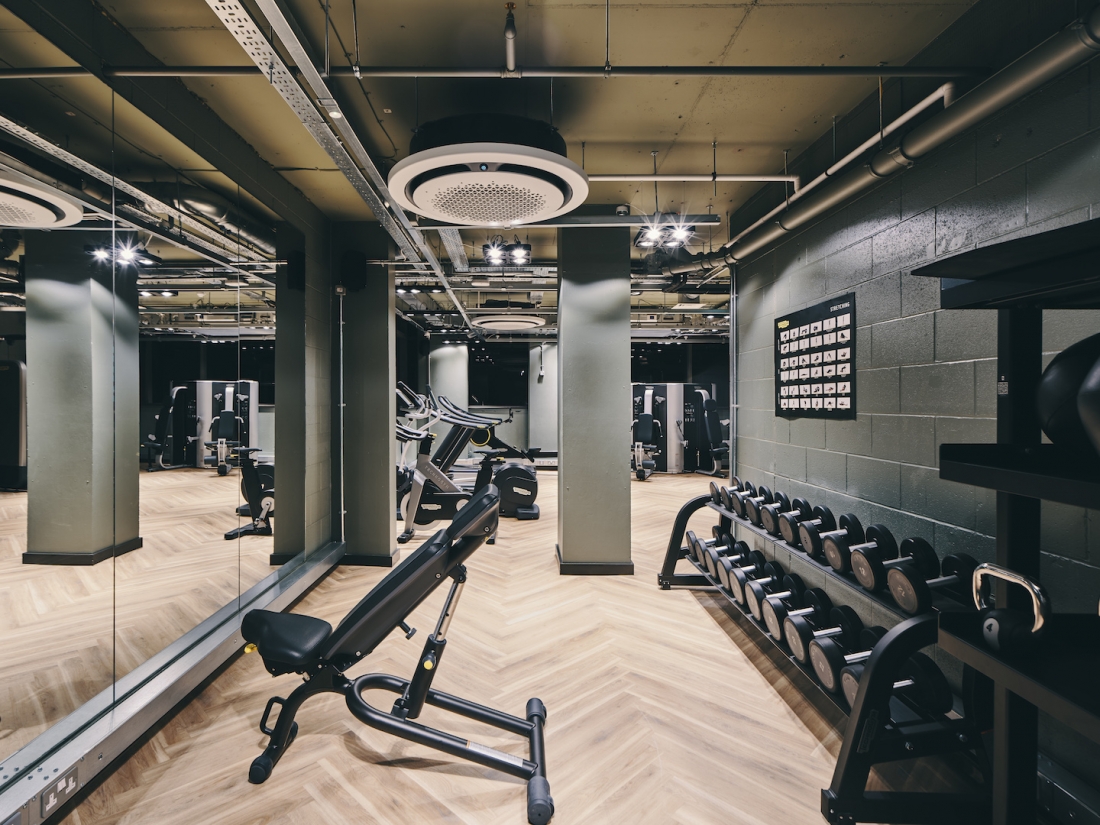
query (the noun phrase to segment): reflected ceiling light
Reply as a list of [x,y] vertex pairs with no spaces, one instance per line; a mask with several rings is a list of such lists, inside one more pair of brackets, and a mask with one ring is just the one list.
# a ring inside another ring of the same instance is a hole
[[152,293],[149,291],[144,290],[140,292],[140,296],[143,297],[151,297]]
[[443,292],[443,289],[439,287],[435,287],[437,288],[432,288],[431,291],[434,294],[439,294]]
[[178,294],[175,291],[165,290],[160,291],[160,295],[164,297],[174,297]]
[[416,288],[412,288],[408,291],[412,294],[420,294],[421,290],[420,290]]
[[399,287],[395,290],[397,294],[405,294],[406,290],[403,288]]

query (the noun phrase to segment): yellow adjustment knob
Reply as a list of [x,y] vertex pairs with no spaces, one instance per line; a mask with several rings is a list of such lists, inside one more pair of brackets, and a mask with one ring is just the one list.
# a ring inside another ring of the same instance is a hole
[[252,643],[248,643],[244,648],[244,653],[249,654],[254,653],[257,649],[256,645]]
[[426,659],[423,664],[424,670],[430,670],[433,668],[434,664],[431,659]]

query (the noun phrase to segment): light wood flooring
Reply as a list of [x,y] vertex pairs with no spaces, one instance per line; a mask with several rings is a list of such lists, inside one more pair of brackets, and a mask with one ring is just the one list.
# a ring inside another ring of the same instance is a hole
[[90,567],[26,565],[20,560],[26,549],[26,493],[0,493],[0,705],[0,761],[196,625],[271,572],[268,560],[274,541],[269,537],[249,537],[227,542],[223,533],[247,521],[236,517],[240,481],[238,472],[222,478],[210,471],[183,469],[141,474],[139,527],[145,546],[120,557]]
[[[554,554],[557,512],[555,473],[540,473],[540,521],[502,521],[496,546],[484,546],[471,558],[469,581],[450,631],[435,687],[520,715],[529,697],[538,696],[548,705],[547,765],[558,825],[743,823],[747,825],[820,823],[819,789],[828,785],[839,743],[831,730],[723,615],[712,596],[697,591],[659,591],[655,580],[675,514],[685,500],[706,490],[708,479],[702,476],[658,477],[633,484],[633,577],[559,577]],[[299,713],[300,734],[266,785],[247,783],[248,765],[265,743],[256,726],[269,695],[288,695],[298,677],[270,678],[257,656],[241,656],[67,818],[67,825],[126,823],[250,825],[254,823],[450,823],[518,825],[526,822],[525,787],[520,781],[367,728],[353,719],[339,696],[317,698]],[[335,623],[385,574],[384,569],[338,568],[294,609]],[[421,631],[410,641],[395,633],[354,671],[409,675],[445,594],[442,587],[410,619]],[[421,721],[488,745],[525,756],[524,741],[430,708]],[[712,522],[703,511],[692,524],[707,533]],[[373,694],[379,707],[389,707],[392,694]]]

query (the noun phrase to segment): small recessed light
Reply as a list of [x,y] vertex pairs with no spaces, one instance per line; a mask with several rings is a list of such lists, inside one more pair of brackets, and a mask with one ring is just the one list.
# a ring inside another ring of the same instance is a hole
[[388,108],[384,108],[383,111],[386,114],[392,114],[393,109]]

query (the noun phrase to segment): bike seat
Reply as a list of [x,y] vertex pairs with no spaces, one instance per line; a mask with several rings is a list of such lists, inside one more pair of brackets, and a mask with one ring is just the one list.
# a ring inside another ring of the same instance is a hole
[[309,663],[319,658],[318,650],[331,635],[332,629],[328,622],[305,615],[281,613],[262,610],[253,610],[246,614],[242,622],[242,634],[246,641],[254,643],[268,670],[274,675],[303,671]]

